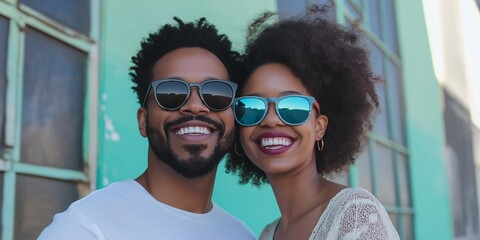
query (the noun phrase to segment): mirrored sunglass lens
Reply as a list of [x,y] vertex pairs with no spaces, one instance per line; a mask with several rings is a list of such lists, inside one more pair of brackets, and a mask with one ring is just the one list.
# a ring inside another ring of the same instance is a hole
[[235,109],[235,115],[240,124],[247,125],[254,125],[259,123],[264,115],[266,110],[265,104],[262,100],[254,98],[244,98],[236,102]]
[[279,101],[277,106],[279,114],[283,120],[287,123],[295,125],[302,123],[308,119],[310,112],[310,108],[308,100],[304,98],[300,97],[286,97]]
[[175,109],[181,107],[187,98],[188,88],[186,85],[179,82],[167,82],[162,83],[158,85],[155,91],[157,99],[160,105],[165,108],[170,109]]
[[232,101],[234,94],[232,89],[227,83],[219,82],[208,82],[202,86],[201,93],[206,105],[210,108],[216,110],[222,110],[229,107]]

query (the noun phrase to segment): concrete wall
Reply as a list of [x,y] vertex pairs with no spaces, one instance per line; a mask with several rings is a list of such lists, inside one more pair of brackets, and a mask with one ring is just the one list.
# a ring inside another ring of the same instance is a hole
[[442,107],[442,90],[436,78],[433,67],[422,1],[396,1],[396,6],[400,52],[402,60],[402,72],[404,79],[407,137],[407,142],[410,159],[410,173],[415,220],[415,239],[453,239],[447,172],[443,154],[443,150],[445,146],[445,132]]
[[474,0],[455,1],[441,0],[423,0],[430,44],[432,51],[432,58],[436,77],[443,90],[443,107],[445,123],[446,139],[445,158],[448,169],[454,229],[456,238],[475,239],[480,238],[479,221],[480,151],[480,46],[480,8]]

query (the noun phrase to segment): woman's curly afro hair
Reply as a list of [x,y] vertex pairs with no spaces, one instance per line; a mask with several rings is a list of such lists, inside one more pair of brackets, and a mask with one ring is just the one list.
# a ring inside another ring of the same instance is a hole
[[201,18],[194,22],[186,23],[175,16],[173,19],[178,23],[174,26],[167,24],[162,27],[156,32],[149,34],[148,38],[142,40],[141,44],[141,48],[136,55],[132,57],[132,61],[133,65],[130,69],[130,75],[134,85],[132,88],[136,93],[140,104],[142,103],[149,85],[152,80],[152,69],[155,63],[164,55],[174,50],[185,47],[199,47],[210,51],[220,59],[226,68],[229,74],[230,80],[235,80],[239,78],[240,70],[239,64],[240,54],[232,49],[232,43],[225,34],[219,34],[215,26],[207,22],[206,18]]
[[[325,12],[316,11],[301,18],[267,23],[272,17],[274,13],[265,13],[250,25],[247,40],[244,63],[247,77],[239,83],[239,94],[248,80],[248,76],[260,66],[269,63],[279,63],[289,67],[295,76],[301,79],[311,95],[319,102],[322,114],[327,116],[329,120],[324,137],[325,146],[321,152],[314,146],[315,151],[317,172],[323,175],[340,171],[353,162],[355,158],[361,151],[367,139],[368,132],[372,127],[372,123],[379,105],[374,85],[381,80],[373,72],[370,66],[368,53],[360,44],[360,32],[355,26],[347,29],[327,19]],[[235,148],[230,151],[226,165],[228,172],[239,173],[240,183],[246,183],[250,181],[257,186],[268,181],[264,172],[253,164],[245,154],[241,156],[235,153]]]

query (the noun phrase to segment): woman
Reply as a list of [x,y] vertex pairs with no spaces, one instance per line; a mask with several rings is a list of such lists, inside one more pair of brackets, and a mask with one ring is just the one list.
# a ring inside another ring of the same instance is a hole
[[230,154],[227,164],[228,171],[238,172],[242,183],[251,182],[256,185],[269,181],[274,192],[281,214],[279,219],[266,226],[259,239],[400,239],[381,203],[367,190],[360,188],[349,188],[326,179],[324,175],[341,170],[353,162],[355,157],[361,152],[378,106],[378,99],[373,85],[379,81],[370,68],[367,53],[360,45],[359,35],[355,28],[348,30],[319,16],[266,24],[274,14],[267,13],[251,25],[246,49],[245,64],[247,76],[244,81],[239,83],[239,96],[234,103],[234,114],[239,127],[239,140]]

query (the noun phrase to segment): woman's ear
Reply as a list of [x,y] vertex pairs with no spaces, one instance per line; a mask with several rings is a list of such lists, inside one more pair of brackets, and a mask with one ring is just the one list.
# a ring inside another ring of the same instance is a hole
[[317,141],[318,141],[322,139],[324,135],[327,128],[328,122],[328,117],[324,115],[320,115],[316,118],[315,137]]
[[146,137],[147,137],[147,128],[148,114],[146,109],[142,107],[140,107],[137,111],[137,120],[139,131],[141,136]]

